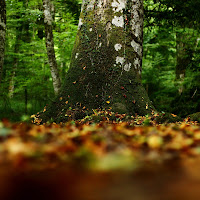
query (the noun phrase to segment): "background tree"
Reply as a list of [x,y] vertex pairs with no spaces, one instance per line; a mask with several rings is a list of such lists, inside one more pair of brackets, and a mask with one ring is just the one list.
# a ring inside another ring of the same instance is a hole
[[2,76],[3,68],[4,58],[5,44],[6,28],[6,4],[5,0],[1,0],[0,3],[0,83],[1,85]]
[[46,45],[48,58],[51,72],[51,74],[53,81],[54,90],[55,94],[58,94],[60,90],[61,86],[61,82],[58,69],[55,53],[54,47],[53,30],[53,21],[52,12],[54,7],[50,0],[43,0],[44,19],[45,31]]
[[[26,27],[28,27],[24,25],[28,23],[28,22],[25,23],[25,20],[21,21],[19,21],[17,27],[16,25],[16,30],[15,37],[16,37],[14,46],[13,65],[11,70],[12,70],[11,72],[9,84],[9,89],[8,94],[9,98],[13,98],[15,85],[15,79],[16,73],[18,69],[19,60],[20,48],[21,44],[22,36],[24,33],[24,26]],[[17,20],[21,18],[21,12],[19,11],[15,16]],[[23,37],[24,40],[27,37]],[[28,33],[28,30],[27,31]]]
[[185,29],[179,29],[177,33],[176,34],[176,81],[176,85],[178,89],[180,95],[181,95],[184,89],[183,84],[184,84],[184,80],[186,73],[187,68],[189,68],[190,64],[191,62],[192,64],[193,55],[195,52],[195,50],[197,42],[197,36],[193,30],[183,28]]

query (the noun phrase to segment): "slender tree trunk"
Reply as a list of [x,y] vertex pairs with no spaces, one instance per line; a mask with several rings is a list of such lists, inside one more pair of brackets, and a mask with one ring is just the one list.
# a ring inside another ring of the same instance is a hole
[[25,99],[24,97],[25,103],[25,114],[29,113],[28,112],[28,93],[27,86],[25,86],[24,91],[24,95]]
[[186,70],[191,62],[192,62],[192,58],[195,51],[195,42],[196,36],[192,35],[187,32],[185,32],[184,30],[181,32],[177,32],[176,35],[176,81],[175,83],[178,90],[180,96],[183,93],[184,89],[184,85],[183,85],[185,77],[186,71]]
[[14,67],[12,70],[11,78],[9,84],[9,89],[8,96],[11,100],[13,98],[15,85],[15,77],[18,63],[16,63],[15,62]]
[[177,32],[176,35],[176,68],[176,86],[178,90],[180,96],[182,93],[184,89],[183,84],[185,76],[186,69],[188,64],[189,64],[190,59],[188,57],[186,50],[186,45],[184,39],[185,41],[185,35],[182,33]]
[[116,112],[144,115],[149,114],[154,108],[141,82],[142,61],[143,25],[143,0],[135,0],[131,1],[127,0],[84,0],[82,6],[77,36],[72,55],[70,68],[66,77],[64,85],[60,95],[60,99],[53,103],[46,114],[56,119],[60,116],[64,115],[65,102],[71,102],[71,105],[81,104],[90,109],[99,108],[107,108],[112,107],[112,110]]
[[15,85],[15,79],[16,73],[18,66],[18,61],[19,61],[17,53],[18,55],[19,51],[19,42],[21,39],[21,33],[18,31],[22,30],[22,24],[20,27],[16,29],[16,39],[14,51],[15,55],[13,63],[13,66],[10,78],[9,85],[9,89],[8,96],[10,99],[13,98]]
[[[16,19],[19,20],[18,22],[18,26],[16,28],[16,39],[14,49],[15,57],[14,55],[13,65],[10,77],[9,87],[9,91],[8,94],[9,98],[13,98],[15,86],[16,73],[18,69],[19,62],[19,58],[18,54],[20,53],[20,49],[21,41],[28,43],[32,42],[31,41],[31,36],[29,30],[29,21],[21,21],[18,19],[21,19],[21,15],[19,12],[16,16]],[[20,1],[23,3],[24,9],[27,9],[28,7],[28,2],[29,1],[25,0]]]
[[15,86],[15,79],[16,73],[18,69],[19,59],[18,60],[18,55],[17,55],[20,51],[20,42],[22,38],[22,33],[21,33],[23,29],[23,25],[21,24],[20,23],[19,27],[16,28],[16,38],[14,50],[15,56],[13,62],[12,72],[11,73],[9,85],[9,89],[8,94],[9,98],[13,98]]
[[2,79],[3,67],[4,59],[5,45],[6,29],[6,4],[5,0],[0,0],[0,86],[1,84]]
[[50,0],[43,0],[44,19],[45,28],[46,40],[46,45],[48,57],[51,72],[52,80],[53,78],[53,83],[54,91],[56,95],[59,93],[61,86],[61,82],[60,78],[57,64],[56,60],[54,47],[53,32],[52,23],[53,25],[53,20],[51,12],[52,5]]

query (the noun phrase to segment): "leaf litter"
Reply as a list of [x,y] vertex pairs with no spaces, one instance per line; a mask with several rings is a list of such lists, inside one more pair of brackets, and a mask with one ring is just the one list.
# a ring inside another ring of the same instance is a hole
[[[178,160],[187,157],[198,157],[200,154],[200,127],[198,123],[190,120],[188,118],[181,122],[171,123],[165,123],[161,124],[156,121],[157,113],[153,117],[145,116],[144,117],[138,116],[134,117],[123,114],[114,114],[109,111],[100,111],[94,110],[94,114],[86,117],[81,120],[72,120],[66,123],[62,123],[58,124],[54,123],[36,125],[23,123],[13,124],[6,120],[0,121],[0,164],[8,164],[17,167],[30,167],[47,168],[60,165],[60,164],[75,165],[91,170],[104,170],[102,171],[123,169],[124,170],[133,170],[148,163],[163,163],[169,160]],[[37,123],[37,119],[34,121]]]
[[36,124],[20,123],[12,123],[7,120],[0,121],[0,199],[8,200],[23,199],[29,199],[31,190],[32,199],[66,200],[67,199],[93,200],[129,199],[158,200],[179,199],[186,200],[190,199],[195,200],[199,199],[200,193],[199,189],[200,185],[200,127],[198,122],[190,121],[189,117],[180,122],[169,123],[165,121],[161,123],[162,120],[157,113],[152,116],[138,116],[134,117],[107,111],[102,111],[94,110],[92,115],[86,115],[84,119],[78,120],[72,120],[66,123],[51,123],[41,124],[41,120],[37,120],[36,116],[32,116]]

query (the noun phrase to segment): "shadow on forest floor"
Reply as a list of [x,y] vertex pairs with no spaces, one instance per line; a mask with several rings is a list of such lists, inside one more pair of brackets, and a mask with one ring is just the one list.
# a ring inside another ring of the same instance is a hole
[[160,165],[148,165],[134,172],[125,172],[121,171],[109,172],[92,172],[72,169],[70,170],[65,168],[64,166],[55,170],[46,170],[42,172],[34,171],[27,171],[11,169],[3,169],[1,167],[0,182],[1,194],[0,199],[9,200],[42,199],[55,200],[65,200],[69,199],[76,200],[121,200],[125,199],[144,200],[175,200],[179,199],[184,200],[197,200],[200,196],[200,159],[188,159],[184,161],[173,161]]
[[[199,123],[191,121],[164,124],[160,124],[145,117],[139,117],[129,122],[115,122],[103,121],[100,123],[95,123],[76,121],[72,121],[65,124],[51,124],[37,125],[22,123],[18,123],[14,124],[6,120],[0,122],[0,200],[68,200],[130,200],[196,200],[200,199],[200,130]],[[125,116],[123,115],[119,117],[123,119]]]

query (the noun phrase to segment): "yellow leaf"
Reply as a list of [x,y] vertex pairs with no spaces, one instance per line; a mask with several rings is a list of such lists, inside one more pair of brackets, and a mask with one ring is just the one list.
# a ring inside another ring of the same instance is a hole
[[107,104],[110,104],[110,101],[106,101]]
[[147,143],[149,147],[154,149],[159,148],[162,146],[163,142],[163,141],[162,137],[161,137],[157,135],[153,135],[149,137]]
[[45,105],[43,112],[46,112],[46,107]]

